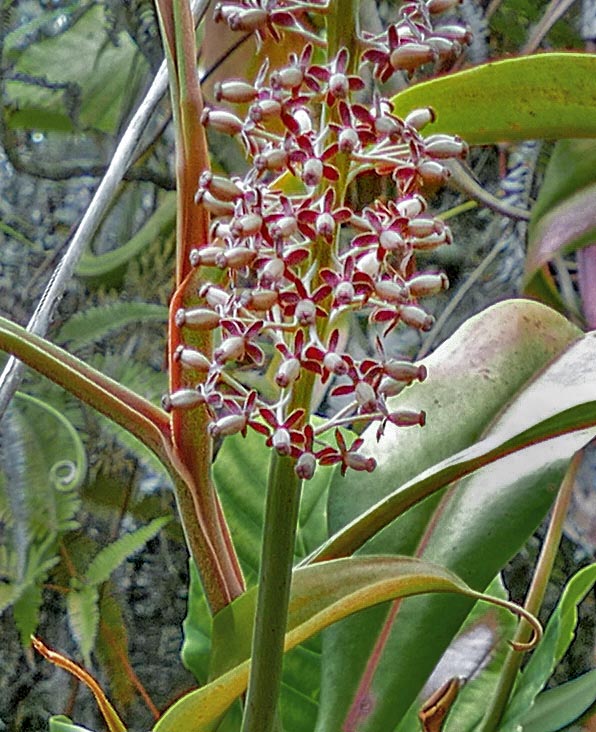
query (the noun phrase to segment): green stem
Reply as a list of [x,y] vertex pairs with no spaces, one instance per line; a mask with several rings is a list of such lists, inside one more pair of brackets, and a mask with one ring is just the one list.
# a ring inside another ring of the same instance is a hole
[[301,481],[294,472],[294,460],[274,453],[271,460],[266,503],[256,615],[253,636],[253,651],[246,707],[241,732],[272,732],[281,728],[277,714],[277,705],[281,683],[284,641],[290,591],[295,539],[301,488]]
[[[572,459],[556,499],[546,536],[537,563],[532,582],[525,601],[524,608],[533,615],[537,616],[541,606],[557,553],[575,481],[575,478],[583,453],[580,449]],[[495,732],[498,728],[513,689],[523,657],[521,653],[510,649],[506,657],[495,693],[478,732]],[[513,643],[523,643],[528,640],[532,631],[528,623],[521,619]]]

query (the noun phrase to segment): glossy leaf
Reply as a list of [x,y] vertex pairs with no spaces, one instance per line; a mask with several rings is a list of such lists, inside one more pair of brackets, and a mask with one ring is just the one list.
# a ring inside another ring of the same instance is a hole
[[415,108],[431,106],[436,112],[437,120],[424,129],[424,134],[441,133],[458,134],[470,144],[491,144],[514,140],[596,137],[596,120],[593,112],[596,105],[596,89],[592,81],[596,76],[596,55],[569,53],[549,53],[492,62],[415,85],[397,94],[393,99],[396,113],[402,117]]
[[[504,601],[486,596],[481,597],[472,591],[453,574],[436,565],[405,557],[377,557],[350,558],[328,562],[296,570],[293,579],[285,647],[287,651],[324,628],[349,614],[388,599],[427,592],[451,592],[504,605]],[[214,729],[219,717],[243,691],[247,684],[249,663],[247,659],[250,649],[256,592],[253,588],[224,609],[214,619],[216,634],[220,635],[230,646],[233,642],[233,652],[226,654],[222,644],[216,644],[223,655],[221,660],[215,659],[214,664],[230,669],[209,684],[188,694],[167,710],[154,727],[154,732],[175,732],[182,728],[187,732],[206,732]]]
[[532,710],[523,718],[523,732],[555,732],[564,728],[583,714],[596,700],[596,668],[568,682],[540,694],[537,698]]
[[[413,504],[477,467],[499,453],[502,459],[459,487],[430,524],[440,495],[425,499],[368,543],[367,552],[395,551],[413,553],[422,540],[426,545],[425,556],[454,570],[478,589],[483,589],[535,529],[552,501],[552,485],[558,485],[568,457],[591,437],[589,430],[543,445],[532,445],[539,438],[538,423],[542,437],[557,434],[568,417],[578,427],[596,421],[596,385],[586,372],[593,357],[594,336],[573,343],[578,331],[552,311],[538,304],[518,301],[499,304],[468,322],[426,361],[430,373],[426,382],[413,386],[394,401],[395,405],[428,409],[428,425],[422,430],[394,430],[376,446],[374,435],[366,435],[365,451],[378,459],[379,469],[369,477],[349,475],[332,483],[330,502],[331,529],[340,528],[319,556],[327,557],[354,551]],[[393,631],[371,687],[378,707],[363,730],[394,727],[414,701],[430,672],[470,609],[469,603],[433,598],[422,598],[402,604],[397,623],[403,630]],[[321,712],[317,731],[341,727],[350,709],[361,677],[388,611],[385,607],[348,620],[324,634]],[[512,404],[483,440],[457,454],[462,445],[473,443],[508,402]],[[527,382],[571,342],[563,357],[527,389]],[[522,440],[528,447],[518,455],[503,456],[520,446],[523,428],[530,428]],[[423,469],[438,458],[437,465],[415,478],[410,477],[418,464]],[[378,502],[361,516],[371,498]],[[578,405],[565,415],[562,411],[574,403]]]
[[545,685],[573,639],[577,621],[577,607],[596,582],[596,563],[577,571],[567,585],[552,616],[549,621],[543,638],[539,646],[533,654],[524,670],[520,675],[515,690],[500,728],[504,732],[515,732],[532,708],[535,699]]

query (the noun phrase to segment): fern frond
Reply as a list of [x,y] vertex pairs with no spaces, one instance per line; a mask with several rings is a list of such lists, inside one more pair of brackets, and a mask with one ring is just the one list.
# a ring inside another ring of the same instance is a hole
[[115,302],[100,305],[75,313],[62,327],[56,337],[56,341],[62,344],[68,342],[71,349],[76,349],[88,344],[96,342],[117,331],[129,325],[151,322],[167,322],[168,308],[162,305],[142,302]]
[[86,583],[96,586],[106,581],[115,569],[130,556],[138,551],[164,527],[171,517],[159,517],[139,529],[121,537],[116,541],[102,549],[91,562],[85,574]]
[[107,676],[110,680],[110,692],[115,704],[122,708],[130,705],[136,697],[135,687],[130,676],[126,671],[127,667],[131,667],[128,646],[128,636],[121,606],[108,584],[100,596],[100,622],[96,644],[96,654]]
[[31,637],[36,631],[39,623],[42,601],[42,587],[36,583],[31,583],[23,590],[18,598],[14,603],[13,610],[13,616],[20,635],[21,643],[25,648],[31,645]]
[[90,666],[90,654],[94,647],[99,623],[99,591],[96,585],[85,585],[79,588],[74,588],[67,594],[67,609],[69,624],[73,634],[80,648],[85,664]]

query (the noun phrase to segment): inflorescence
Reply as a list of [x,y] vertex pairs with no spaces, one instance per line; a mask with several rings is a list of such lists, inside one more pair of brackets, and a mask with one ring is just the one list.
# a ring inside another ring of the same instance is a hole
[[[344,315],[351,311],[365,311],[384,336],[400,324],[427,332],[434,323],[419,301],[449,287],[445,274],[417,271],[416,254],[451,242],[449,227],[429,213],[422,190],[447,180],[446,159],[465,157],[468,148],[459,137],[441,134],[421,135],[421,130],[435,118],[431,108],[415,110],[403,119],[394,114],[391,102],[371,90],[368,105],[360,101],[368,86],[360,73],[349,73],[349,51],[343,47],[327,64],[318,64],[316,45],[305,25],[305,13],[326,12],[324,2],[246,0],[217,5],[216,18],[235,30],[256,33],[260,41],[291,31],[306,38],[301,55],[291,53],[286,66],[271,70],[265,62],[252,84],[238,78],[216,84],[215,97],[223,105],[206,109],[201,120],[206,127],[240,138],[246,150],[250,168],[243,176],[227,178],[205,170],[200,179],[195,200],[212,214],[211,241],[192,250],[191,263],[201,273],[200,306],[179,310],[174,321],[183,336],[189,330],[212,330],[222,334],[211,356],[181,344],[173,358],[197,376],[197,388],[183,388],[163,398],[165,409],[207,408],[211,417],[210,432],[213,437],[245,433],[249,428],[265,435],[268,447],[295,459],[295,470],[301,478],[311,478],[317,465],[341,464],[341,469],[372,471],[376,461],[360,454],[361,438],[347,447],[339,426],[377,422],[379,439],[387,423],[399,426],[424,425],[425,412],[392,408],[387,400],[405,386],[426,377],[426,367],[385,356],[381,336],[377,337],[377,357],[356,361],[345,350]],[[437,22],[436,17],[456,6],[457,0],[417,0],[403,4],[400,20],[381,35],[359,38],[362,68],[372,66],[373,77],[384,82],[397,71],[409,76],[423,66],[452,63],[470,37],[466,28]],[[329,394],[346,396],[349,402],[333,417],[315,427],[309,418],[309,406],[296,398],[298,383],[307,373],[324,385],[334,377],[342,377]],[[395,196],[355,211],[346,202],[346,190],[358,175],[371,172],[392,178]],[[234,367],[250,363],[269,374],[279,394],[267,401],[234,378]],[[335,447],[320,442],[320,434],[334,430]],[[239,104],[245,113],[230,111]]]

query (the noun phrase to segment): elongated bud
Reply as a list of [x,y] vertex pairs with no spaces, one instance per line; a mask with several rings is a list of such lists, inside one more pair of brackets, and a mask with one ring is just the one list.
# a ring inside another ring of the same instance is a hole
[[390,59],[390,63],[394,70],[399,70],[412,71],[416,69],[420,66],[436,59],[436,52],[429,46],[425,44],[413,42],[414,43],[405,43],[399,46],[391,52]]
[[415,306],[401,306],[399,314],[401,319],[405,324],[422,331],[427,331],[431,329],[434,324],[434,318],[423,310]]
[[390,303],[397,303],[406,301],[408,298],[408,290],[403,284],[390,280],[380,280],[374,283],[375,292],[382,299]]
[[238,269],[248,266],[256,258],[257,254],[254,250],[247,248],[249,247],[238,246],[222,251],[216,260],[217,266],[223,269],[227,268]]
[[214,351],[214,358],[217,363],[222,364],[230,360],[240,360],[244,357],[245,351],[245,342],[243,338],[239,336],[232,336],[223,341],[220,347]]
[[451,174],[449,170],[435,160],[425,160],[418,166],[417,171],[426,185],[442,185],[448,180]]
[[376,460],[372,457],[366,457],[358,453],[348,453],[345,457],[345,462],[346,466],[355,471],[360,471],[373,472],[377,466]]
[[424,145],[426,153],[430,156],[439,159],[445,159],[454,157],[463,158],[467,156],[468,152],[468,146],[462,139],[456,136],[438,134],[436,135],[431,135],[425,140]]
[[183,367],[190,368],[205,373],[209,371],[211,366],[210,360],[202,353],[194,349],[192,349],[183,345],[179,345],[176,349],[173,356],[174,361],[180,362]]
[[279,292],[272,290],[245,290],[240,297],[241,304],[246,308],[253,311],[268,311],[278,302],[279,296]]
[[218,307],[224,307],[230,299],[230,294],[222,289],[210,284],[205,284],[199,290],[199,295],[205,299],[208,305],[215,309]]
[[436,219],[428,217],[417,217],[410,220],[407,225],[407,228],[410,235],[416,237],[426,237],[434,233],[440,233],[444,228],[444,224],[440,221]]
[[412,277],[407,283],[408,288],[412,297],[418,298],[435,295],[444,290],[448,289],[449,283],[447,276],[443,273],[437,274],[423,274]]
[[424,411],[418,411],[403,409],[401,410],[397,410],[388,414],[387,419],[393,424],[400,427],[411,426],[415,425],[424,426],[426,421],[426,415]]
[[396,205],[399,214],[409,219],[415,218],[421,214],[426,210],[426,202],[424,198],[418,194],[399,200]]
[[234,211],[234,205],[229,201],[221,200],[215,197],[210,191],[203,189],[199,189],[195,196],[194,200],[197,205],[203,205],[212,215],[221,216],[232,215]]
[[237,116],[227,111],[210,109],[205,108],[201,116],[201,120],[202,124],[225,134],[235,135],[242,131],[244,124]]
[[252,85],[240,79],[235,79],[222,82],[217,82],[214,86],[214,91],[215,97],[218,102],[225,101],[232,103],[248,103],[253,101],[258,96],[258,90]]
[[419,131],[429,124],[435,121],[436,117],[436,113],[432,107],[423,108],[414,110],[407,115],[404,121],[408,125]]
[[264,170],[274,171],[279,170],[286,166],[288,162],[288,152],[282,148],[275,148],[266,150],[256,155],[253,162],[255,167],[258,171],[266,171]]
[[249,213],[234,219],[231,225],[231,230],[234,235],[240,237],[245,237],[254,235],[258,233],[262,227],[263,221],[262,217],[258,214],[254,213]]
[[389,376],[398,381],[409,383],[415,380],[422,381],[427,378],[427,368],[423,365],[417,365],[407,361],[401,361],[394,359],[390,359],[383,364],[383,371]]
[[195,248],[191,249],[189,257],[190,263],[192,267],[205,266],[212,267],[217,266],[218,257],[226,250],[222,247],[208,246],[207,247]]
[[211,193],[221,201],[233,202],[242,196],[243,191],[237,184],[228,178],[221,176],[214,175],[211,171],[204,171],[201,175],[199,181],[199,188],[205,189]]
[[275,377],[276,384],[281,388],[287,388],[292,384],[300,377],[301,369],[301,364],[298,358],[290,358],[283,361],[278,368]]
[[179,327],[185,326],[197,330],[212,330],[218,327],[220,323],[220,318],[219,314],[208,308],[197,308],[185,309],[181,308],[176,312],[175,319],[175,324]]
[[183,388],[162,397],[162,405],[163,409],[169,412],[173,409],[187,409],[195,407],[204,402],[204,397],[195,389]]
[[247,417],[242,414],[235,414],[222,417],[209,425],[209,432],[212,437],[229,436],[241,432],[245,429],[247,424]]

